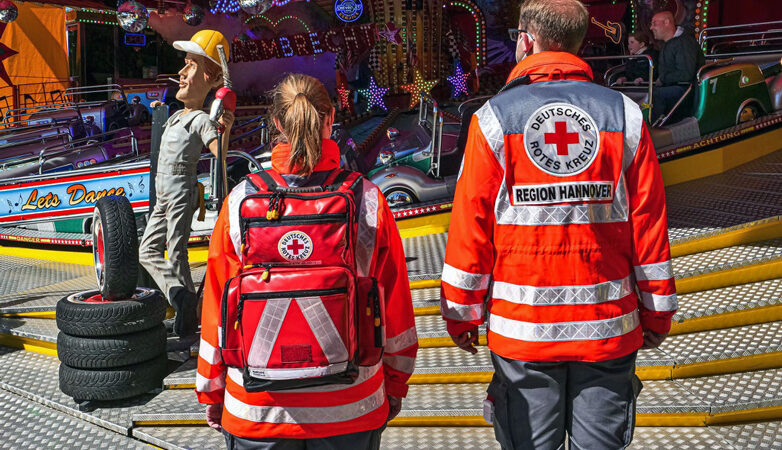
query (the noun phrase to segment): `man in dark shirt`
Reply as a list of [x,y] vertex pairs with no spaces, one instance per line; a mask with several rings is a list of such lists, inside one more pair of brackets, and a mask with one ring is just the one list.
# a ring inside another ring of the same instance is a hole
[[[696,39],[689,33],[677,28],[673,14],[669,10],[655,14],[652,19],[650,28],[656,39],[664,41],[664,45],[659,55],[658,64],[658,79],[656,83],[660,86],[654,90],[653,107],[653,115],[655,119],[669,111],[686,91],[688,83],[696,82],[697,72],[704,63],[704,57]],[[679,113],[687,115],[689,111],[679,111]]]

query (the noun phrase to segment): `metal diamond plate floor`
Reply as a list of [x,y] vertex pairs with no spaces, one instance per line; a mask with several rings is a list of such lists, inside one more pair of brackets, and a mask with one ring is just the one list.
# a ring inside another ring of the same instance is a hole
[[155,397],[154,393],[143,395],[133,399],[102,404],[100,408],[88,413],[79,411],[78,406],[72,399],[61,392],[58,386],[58,372],[59,362],[56,357],[42,355],[4,347],[0,347],[0,388],[59,411],[115,432],[127,435],[131,426],[131,413]]
[[689,182],[667,187],[666,196],[669,227],[669,237],[673,240],[774,216],[782,215],[782,178],[779,174],[782,163],[782,151],[776,152],[724,173]]
[[0,433],[3,437],[0,448],[13,449],[41,449],[45,448],[78,449],[114,448],[119,449],[148,449],[149,446],[139,441],[105,429],[12,393],[0,389]]

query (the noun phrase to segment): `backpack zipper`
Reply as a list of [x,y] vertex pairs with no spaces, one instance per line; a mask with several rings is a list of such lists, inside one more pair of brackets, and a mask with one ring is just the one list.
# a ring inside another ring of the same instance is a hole
[[307,290],[291,291],[283,291],[271,293],[255,293],[241,294],[237,310],[237,320],[234,325],[234,329],[236,329],[240,326],[243,310],[245,300],[261,300],[285,298],[308,297],[342,294],[347,294],[347,288],[335,288],[333,289]]

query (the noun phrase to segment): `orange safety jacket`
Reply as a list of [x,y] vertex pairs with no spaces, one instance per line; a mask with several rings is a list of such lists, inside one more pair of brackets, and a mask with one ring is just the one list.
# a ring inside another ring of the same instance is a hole
[[[401,240],[389,207],[376,186],[364,179],[357,189],[360,194],[356,197],[358,224],[356,247],[357,275],[375,277],[384,292],[386,315],[386,343],[382,361],[373,367],[360,367],[358,377],[353,384],[329,385],[269,392],[248,393],[243,387],[242,369],[224,366],[218,345],[220,305],[223,288],[229,279],[239,274],[242,266],[238,209],[242,199],[256,191],[249,182],[243,181],[232,190],[220,213],[210,242],[204,292],[201,335],[197,370],[196,389],[199,402],[209,404],[224,403],[222,425],[227,432],[237,436],[251,438],[317,438],[376,429],[385,424],[388,413],[387,395],[405,397],[408,387],[406,383],[413,371],[418,345],[405,259]],[[322,157],[316,171],[332,170],[339,165],[339,149],[332,140],[324,140]],[[287,167],[289,145],[281,144],[274,147],[272,156],[274,168],[282,174],[292,173]]]
[[544,52],[527,57],[512,70],[509,81],[528,75],[527,83],[515,84],[485,103],[472,118],[465,155],[456,189],[442,278],[441,312],[453,337],[487,320],[488,344],[492,352],[507,358],[528,361],[602,361],[628,355],[642,346],[642,328],[661,333],[668,332],[677,303],[668,242],[664,186],[653,146],[639,107],[625,95],[591,83],[592,71],[583,60],[567,52]]

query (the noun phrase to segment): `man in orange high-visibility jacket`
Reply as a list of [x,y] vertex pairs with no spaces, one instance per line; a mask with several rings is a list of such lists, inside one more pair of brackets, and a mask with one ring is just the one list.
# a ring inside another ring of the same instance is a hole
[[443,271],[441,309],[448,331],[458,346],[475,354],[479,326],[487,321],[488,343],[496,373],[488,391],[494,403],[494,431],[503,448],[562,449],[567,431],[571,449],[623,449],[632,439],[638,383],[633,374],[637,349],[657,347],[667,335],[677,305],[667,232],[664,188],[653,146],[639,107],[622,94],[592,83],[592,69],[574,54],[580,46],[590,19],[579,0],[528,0],[521,6],[519,30],[510,30],[517,42],[517,64],[505,89],[480,108],[472,118],[463,165],[457,185]]
[[[376,366],[359,367],[358,377],[353,384],[334,384],[287,390],[264,392],[248,392],[244,389],[242,369],[224,366],[219,346],[220,300],[225,282],[239,273],[242,266],[240,259],[241,234],[238,209],[242,200],[257,191],[245,179],[232,190],[217,220],[210,244],[204,294],[201,335],[196,382],[196,390],[199,402],[208,404],[207,417],[214,429],[222,425],[233,448],[243,448],[244,439],[255,441],[254,448],[304,448],[306,443],[307,448],[373,448],[379,444],[380,431],[389,417],[397,414],[408,389],[407,382],[414,369],[418,343],[402,244],[391,212],[377,187],[365,179],[355,187],[358,222],[358,232],[356,244],[356,270],[359,275],[376,278],[384,293],[386,320],[384,325],[386,340],[383,359]],[[324,160],[316,166],[312,183],[303,185],[320,185],[331,170],[336,169],[339,163],[339,150],[333,141],[324,140]],[[275,167],[292,187],[301,187],[296,182],[297,178],[284,168],[290,158],[288,144],[280,144],[272,150]]]

